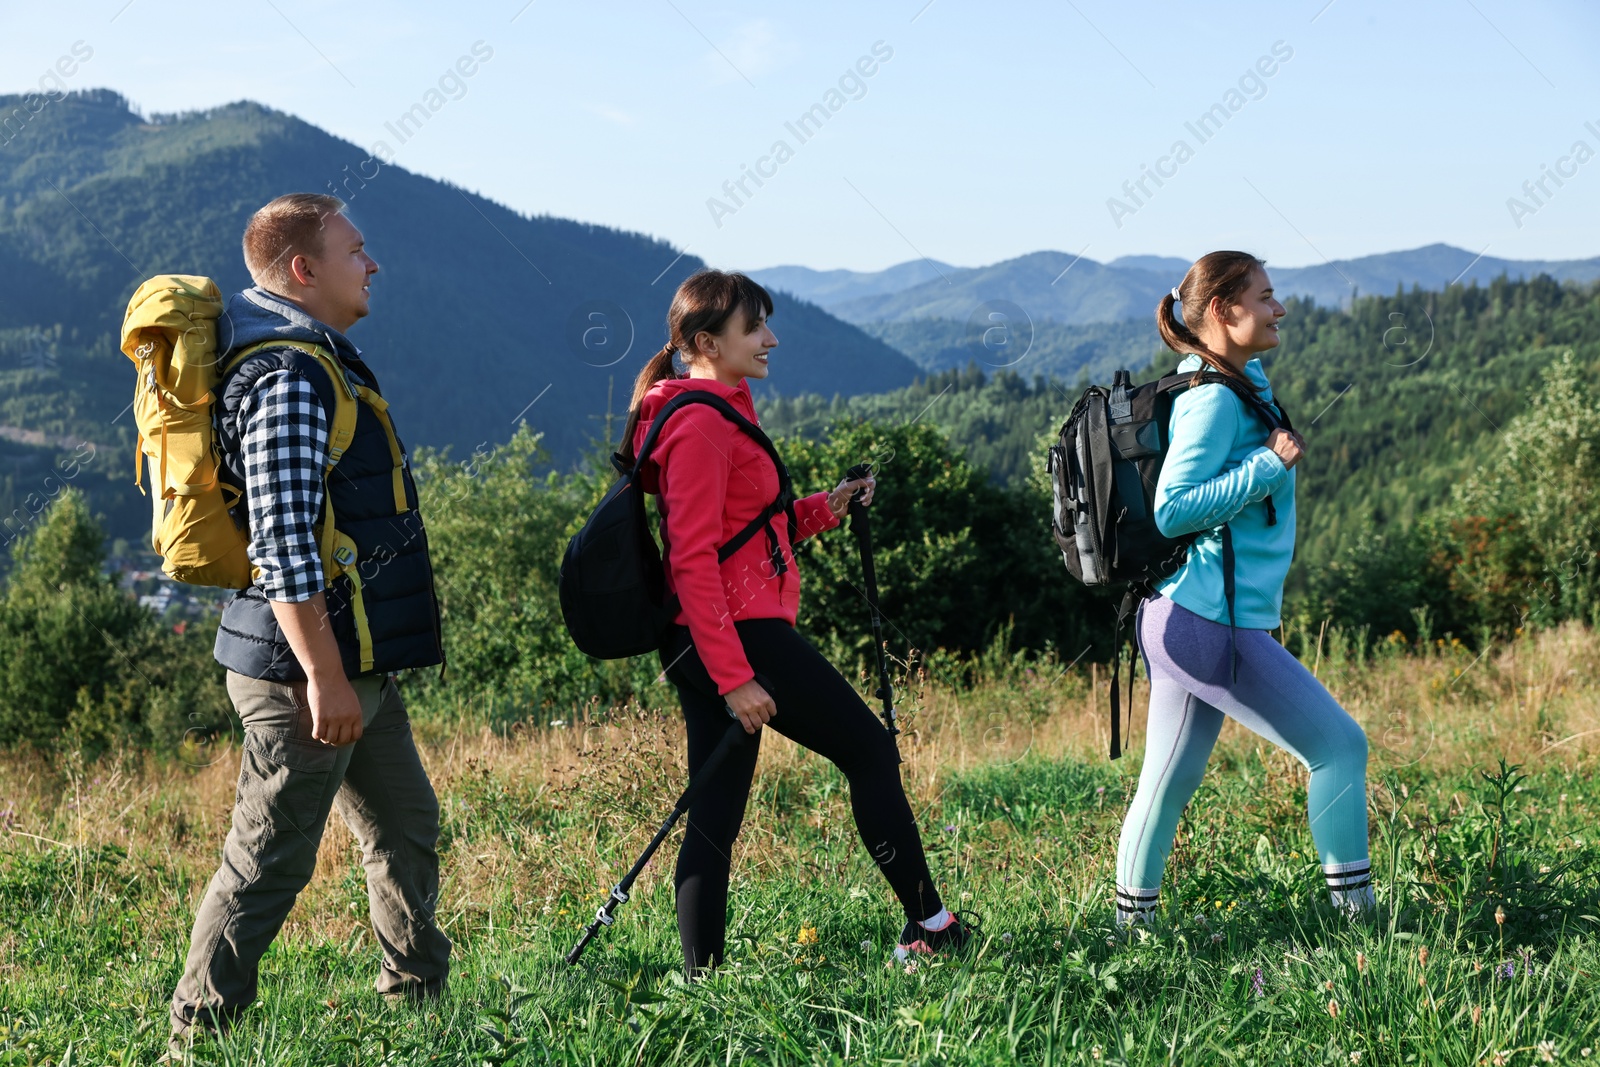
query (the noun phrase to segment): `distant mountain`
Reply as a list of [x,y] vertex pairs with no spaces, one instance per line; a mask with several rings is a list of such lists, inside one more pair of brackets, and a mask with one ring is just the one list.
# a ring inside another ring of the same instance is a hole
[[1183,277],[1191,265],[1191,261],[1178,257],[1150,255],[1130,255],[1116,258],[1106,265],[1116,269],[1133,269],[1174,278],[1174,284]]
[[[131,395],[131,365],[118,350],[117,333],[125,303],[140,279],[163,271],[210,275],[228,292],[250,284],[241,260],[240,235],[251,212],[276,195],[293,191],[335,191],[344,198],[382,268],[373,285],[373,312],[350,335],[371,357],[409,443],[463,448],[507,438],[520,418],[540,429],[558,462],[574,459],[601,436],[609,389],[613,412],[624,413],[633,376],[664,339],[666,309],[676,284],[703,263],[656,238],[548,216],[527,217],[466,190],[370,159],[366,151],[289,115],[246,102],[178,116],[141,117],[114,91],[92,90],[57,99],[31,115],[19,96],[0,96],[0,115],[24,115],[24,123],[7,125],[0,160],[0,334],[53,337],[47,358],[13,371],[0,359],[0,426],[103,441]],[[773,363],[771,386],[786,394],[878,392],[911,383],[919,368],[902,354],[812,304],[780,294],[773,323],[784,343]]]
[[[814,271],[796,267],[779,267],[756,273],[763,278],[781,278],[831,312],[856,324],[941,320],[965,323],[986,315],[997,300],[1014,305],[1031,321],[1074,325],[1116,322],[1151,317],[1162,295],[1181,280],[1191,263],[1180,258],[1149,255],[1126,256],[1104,263],[1066,253],[1045,250],[984,267],[957,269],[924,261],[924,277],[918,282],[909,262],[882,272]],[[1483,256],[1440,243],[1422,248],[1296,268],[1267,264],[1279,296],[1301,295],[1327,307],[1348,307],[1353,294],[1388,295],[1398,288],[1439,290],[1454,282],[1484,285],[1503,275],[1522,280],[1546,273],[1559,281],[1588,282],[1600,277],[1600,258],[1570,261],[1522,261]]]
[[782,266],[747,272],[768,289],[778,289],[826,308],[832,303],[867,295],[895,292],[962,270],[929,258],[904,262],[877,272],[838,270],[819,271],[799,266]]
[[1113,268],[1082,256],[1050,251],[1034,253],[993,265],[956,272],[896,292],[862,296],[831,305],[836,315],[856,323],[913,319],[949,319],[963,322],[987,315],[991,303],[1002,301],[1020,308],[1029,318],[1070,324],[1119,321],[1142,316],[1155,306],[1151,294],[1171,286],[1164,276],[1145,271]]
[[1441,242],[1412,250],[1392,252],[1298,268],[1277,268],[1269,264],[1269,271],[1279,291],[1304,296],[1328,307],[1348,307],[1354,291],[1364,295],[1392,295],[1396,289],[1438,291],[1453,283],[1484,286],[1503,275],[1515,280],[1527,280],[1544,273],[1556,280],[1586,283],[1600,278],[1600,257],[1574,261],[1512,260],[1476,254]]

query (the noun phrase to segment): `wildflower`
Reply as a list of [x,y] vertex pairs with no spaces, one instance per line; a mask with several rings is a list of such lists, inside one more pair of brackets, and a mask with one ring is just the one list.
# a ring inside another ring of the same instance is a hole
[[1367,958],[1363,952],[1358,952],[1356,956],[1356,965],[1359,973],[1364,973],[1367,965]]
[[1058,950],[1062,948],[1062,941],[1058,939],[1053,942],[1053,947]]
[[1260,997],[1264,995],[1264,979],[1261,969],[1258,967],[1255,971],[1252,981],[1252,988],[1255,996]]
[[1472,1008],[1471,1015],[1471,1021],[1474,1026],[1478,1025],[1482,1014],[1482,1005],[1476,1005]]
[[1497,905],[1494,917],[1497,924],[1503,926],[1506,919],[1506,914],[1503,906]]
[[1358,1050],[1349,1053],[1349,1061],[1353,1064],[1360,1064],[1362,1057],[1362,1052]]
[[1418,960],[1420,965],[1426,967],[1429,956],[1429,949],[1425,946],[1418,948]]
[[1496,969],[1499,976],[1506,979],[1515,977],[1516,971],[1514,962],[1506,961],[1502,968]]
[[797,939],[797,943],[801,945],[808,945],[817,943],[819,939],[815,926],[811,925],[801,925]]
[[1012,939],[1012,935],[1009,931],[1001,934],[1002,941],[1009,943]]
[[904,971],[905,974],[910,975],[914,974],[918,969],[918,962],[913,960],[905,964]]
[[956,833],[957,827],[953,824],[947,824],[944,828],[945,833]]
[[1331,1018],[1338,1019],[1340,1009],[1337,1000],[1330,999],[1327,1006],[1327,1010]]
[[1555,1043],[1549,1039],[1538,1042],[1536,1050],[1539,1054],[1543,1062],[1555,1062]]
[[1222,933],[1212,933],[1210,940],[1212,944],[1220,944],[1224,939]]
[[1333,984],[1331,980],[1325,980],[1325,990],[1331,992],[1333,989]]
[[1101,1060],[1103,1053],[1101,1046],[1095,1044],[1091,1049],[1091,1057],[1096,1061]]
[[1480,973],[1483,968],[1481,961],[1474,961],[1474,973]]
[[1494,1055],[1491,1062],[1496,1067],[1504,1067],[1509,1062],[1510,1050],[1503,1050]]
[[870,951],[873,943],[869,940],[863,940],[860,946],[863,951]]
[[963,902],[968,902],[972,899],[972,895],[970,891],[963,891],[960,895],[959,899]]

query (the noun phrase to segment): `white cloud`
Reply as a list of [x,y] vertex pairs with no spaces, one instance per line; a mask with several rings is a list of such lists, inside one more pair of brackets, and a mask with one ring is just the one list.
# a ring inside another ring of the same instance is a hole
[[621,109],[605,104],[596,103],[588,105],[587,109],[594,114],[612,123],[623,126],[633,126],[637,121],[635,116]]
[[772,23],[764,18],[737,25],[730,33],[722,35],[707,33],[714,46],[704,59],[715,81],[719,83],[748,79],[753,82],[763,75],[778,67],[791,51],[791,47],[782,41]]

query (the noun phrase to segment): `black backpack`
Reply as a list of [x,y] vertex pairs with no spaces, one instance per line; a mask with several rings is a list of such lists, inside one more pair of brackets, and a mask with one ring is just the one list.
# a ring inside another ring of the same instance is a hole
[[677,411],[692,404],[709,404],[765,449],[776,467],[780,489],[777,498],[718,550],[718,562],[723,562],[763,529],[767,535],[775,574],[787,571],[782,548],[771,522],[781,511],[787,513],[790,532],[795,528],[794,497],[788,472],[769,437],[722,398],[706,391],[689,391],[670,399],[656,416],[631,467],[615,452],[611,462],[621,476],[567,545],[559,575],[559,599],[566,627],[580,651],[600,659],[620,659],[655,651],[678,610],[677,597],[667,597],[661,552],[650,529],[639,477],[666,422]]
[[[1293,427],[1281,406],[1271,407],[1242,382],[1212,370],[1176,372],[1135,388],[1128,370],[1118,370],[1110,390],[1094,385],[1086,390],[1059,431],[1057,444],[1050,446],[1047,465],[1052,487],[1052,530],[1067,567],[1074,577],[1089,587],[1122,584],[1125,592],[1116,613],[1111,701],[1110,755],[1113,760],[1121,755],[1120,704],[1120,670],[1123,627],[1141,601],[1152,594],[1155,585],[1176,573],[1186,560],[1188,547],[1202,535],[1198,532],[1170,538],[1160,532],[1154,518],[1155,491],[1169,443],[1169,425],[1174,395],[1193,385],[1215,382],[1229,387],[1272,429]],[[1234,605],[1234,559],[1231,530],[1221,527],[1224,589],[1232,628]],[[1269,526],[1276,523],[1276,508],[1269,495],[1264,501]],[[1137,652],[1137,633],[1133,635],[1134,656]]]

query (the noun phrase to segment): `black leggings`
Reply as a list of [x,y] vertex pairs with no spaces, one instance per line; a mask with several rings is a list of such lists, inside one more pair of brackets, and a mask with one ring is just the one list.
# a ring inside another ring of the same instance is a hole
[[[783,619],[752,619],[735,622],[749,663],[778,710],[767,726],[831,761],[847,776],[857,831],[899,899],[910,921],[937,915],[943,906],[932,881],[917,826],[900,778],[898,751],[891,736],[848,681]],[[714,778],[704,785],[691,806],[675,874],[677,916],[686,967],[691,974],[719,963],[724,954],[731,852],[740,828],[759,750],[759,732],[731,751]],[[667,674],[679,692],[687,727],[690,775],[696,774],[731,725],[735,725],[682,625],[671,630],[660,654]]]

